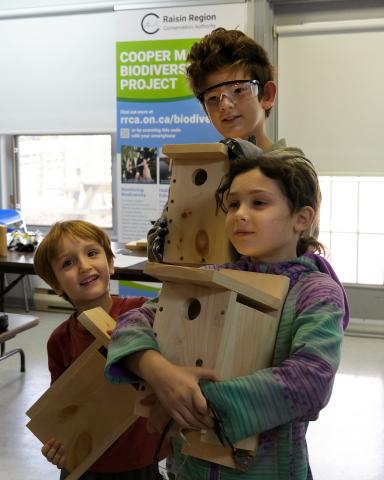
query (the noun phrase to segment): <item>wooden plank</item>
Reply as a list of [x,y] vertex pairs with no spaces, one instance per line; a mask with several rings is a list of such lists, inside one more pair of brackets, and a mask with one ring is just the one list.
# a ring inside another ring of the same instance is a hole
[[0,257],[7,257],[8,253],[7,240],[7,227],[4,225],[0,225]]
[[208,444],[201,441],[201,436],[200,432],[188,432],[186,435],[187,441],[183,442],[181,452],[186,455],[195,457],[204,460],[229,467],[230,468],[236,468],[232,455],[232,452],[230,448],[216,443]]
[[144,405],[140,402],[154,393],[153,389],[145,382],[141,382],[138,389],[137,394],[134,410],[134,413],[138,416],[148,418],[150,414],[152,406]]
[[[78,318],[82,325],[89,330],[102,345],[107,348],[110,340],[110,336],[108,332],[114,329],[116,323],[114,319],[100,307],[96,307],[96,308],[84,311]],[[140,401],[153,393],[153,391],[150,386],[143,382],[142,382],[136,392],[136,397],[134,409],[135,415],[147,418],[150,413],[150,407],[143,405]]]
[[[281,300],[285,298],[289,287],[289,278],[282,275],[276,275],[264,273],[251,272],[232,269],[220,269],[219,272],[223,277],[227,277],[233,281],[238,282],[246,287],[247,286],[256,289],[257,291],[273,297],[278,300],[277,305],[278,309],[281,305]],[[235,290],[242,295],[246,295],[246,291]],[[222,280],[222,285],[225,286],[224,280]],[[229,286],[234,284],[228,283]]]
[[210,143],[206,144],[164,144],[161,152],[170,157],[173,161],[182,160],[198,160],[203,158],[206,161],[215,161],[227,158],[227,146],[221,143]]
[[27,426],[44,444],[49,438],[54,437],[63,441],[67,459],[66,468],[72,473],[68,478],[72,480],[79,478],[121,434],[127,430],[134,422],[138,418],[133,412],[136,396],[136,391],[131,385],[123,384],[112,384],[105,379],[104,374],[105,358],[98,350],[88,351],[87,355],[79,357],[74,363],[58,380],[44,395],[40,400],[40,407],[29,409],[33,414]]
[[[103,346],[107,348],[110,340],[109,331],[113,330],[116,324],[115,320],[101,308],[97,307],[83,312],[78,318],[81,324],[93,334]],[[136,399],[134,409],[135,415],[148,418],[150,411],[150,407],[143,405],[140,401],[153,393],[153,391],[150,386],[143,382],[142,382],[136,392]]]
[[115,330],[116,322],[104,309],[100,307],[96,307],[96,308],[85,311],[81,313],[78,317],[79,322],[105,347],[107,348],[109,344],[110,340],[110,336],[109,332]]
[[147,262],[144,268],[144,272],[159,279],[164,282],[168,281],[200,285],[211,288],[222,288],[235,291],[246,299],[257,308],[266,311],[271,311],[279,309],[282,296],[284,299],[290,283],[288,277],[236,270],[222,269],[218,271],[193,267],[169,265],[152,262]]
[[[228,307],[236,296],[233,292],[217,289],[208,289],[201,285],[179,284],[168,282],[163,285],[154,324],[154,329],[161,352],[169,361],[182,366],[202,366],[208,368],[216,369],[220,376],[223,372],[221,366],[216,361],[226,321],[228,321]],[[201,312],[195,319],[190,319],[198,310]],[[193,301],[197,302],[194,308]]]
[[215,369],[220,372],[220,375],[225,379],[247,375],[271,365],[277,330],[279,322],[279,316],[269,315],[249,307],[238,302],[231,302],[226,313],[226,321],[220,339],[220,343],[217,352]]
[[[69,376],[74,379],[76,378],[77,370],[81,368],[83,364],[82,362],[75,362],[71,364],[65,372],[65,376],[61,375],[39,399],[30,407],[26,413],[29,418],[35,417],[38,412],[41,409],[45,406],[47,401],[47,397],[52,398],[54,402],[60,400],[61,393],[64,385],[66,385],[68,381],[66,377]],[[81,355],[83,362],[86,362],[88,358],[93,356],[95,351],[101,347],[101,343],[95,340]]]
[[224,144],[174,145],[165,149],[172,160],[172,171],[170,183],[167,214],[168,230],[165,240],[163,262],[170,263],[192,265],[196,265],[231,261],[232,251],[225,230],[224,213],[216,208],[215,193],[221,179],[228,170],[227,148]]
[[[234,461],[231,448],[223,446],[218,439],[214,442],[207,443],[201,439],[201,433],[193,431],[185,434],[187,441],[183,442],[181,450],[183,454],[201,459],[235,469],[237,466]],[[252,442],[253,442],[251,451],[249,449],[251,455],[255,453],[257,448],[257,437],[251,437]],[[249,444],[242,441],[236,443],[237,448],[248,450]]]
[[67,480],[76,480],[128,429],[138,417],[134,412],[137,394],[136,390],[129,384],[111,384],[104,376],[105,357],[97,350],[102,346],[107,348],[110,338],[109,331],[113,329],[116,323],[101,307],[83,312],[79,317],[80,322],[89,329],[96,339],[57,380],[26,413],[31,419],[27,426],[44,444],[51,436],[63,441],[67,459],[66,467],[71,473]]
[[146,250],[147,248],[147,239],[145,238],[135,241],[133,241],[126,243],[125,247],[131,250]]

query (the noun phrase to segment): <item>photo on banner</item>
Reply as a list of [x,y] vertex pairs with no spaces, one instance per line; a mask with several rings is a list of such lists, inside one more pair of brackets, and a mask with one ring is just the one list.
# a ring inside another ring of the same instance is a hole
[[207,116],[189,87],[185,77],[187,55],[192,45],[202,37],[218,27],[246,30],[246,2],[227,4],[213,4],[205,6],[177,7],[122,11],[117,14],[116,73],[117,85],[117,123],[116,148],[119,183],[117,204],[118,216],[118,240],[124,243],[144,238],[151,226],[151,221],[158,219],[167,200],[170,175],[170,161],[162,152],[163,144],[208,143],[220,141],[220,136],[211,125]]

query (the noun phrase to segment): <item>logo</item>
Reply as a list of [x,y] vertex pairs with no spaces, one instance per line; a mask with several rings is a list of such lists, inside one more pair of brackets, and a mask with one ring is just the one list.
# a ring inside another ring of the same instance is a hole
[[141,25],[143,31],[148,34],[154,34],[159,31],[159,21],[160,17],[156,14],[154,13],[151,13],[147,14],[142,18]]

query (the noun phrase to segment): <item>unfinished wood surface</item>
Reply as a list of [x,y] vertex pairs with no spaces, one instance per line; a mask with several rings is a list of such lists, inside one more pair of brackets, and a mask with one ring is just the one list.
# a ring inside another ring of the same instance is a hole
[[[115,328],[116,322],[105,310],[100,307],[85,311],[77,318],[83,326],[88,329],[100,343],[102,345],[107,348],[110,341],[110,332]],[[149,417],[150,408],[140,402],[154,392],[146,383],[141,383],[139,388],[136,392],[136,397],[134,411],[135,415],[145,417]]]
[[223,157],[227,159],[227,146],[222,143],[207,143],[205,144],[165,144],[162,148],[162,152],[173,160],[191,160],[193,161],[202,156],[208,161],[214,161],[221,160]]
[[142,403],[142,399],[143,400],[150,396],[154,393],[153,389],[145,382],[141,382],[137,391],[136,401],[134,408],[134,413],[138,416],[146,418],[150,417],[149,416],[151,411],[152,405],[146,405]]
[[248,300],[248,304],[253,306],[259,310],[268,311],[278,310],[281,304],[281,298],[285,298],[289,283],[288,277],[229,269],[214,270],[191,267],[171,265],[167,265],[153,262],[147,262],[144,268],[144,272],[165,282],[182,283],[187,283],[199,285],[211,288],[221,288],[235,291],[243,297]]
[[[148,264],[146,272],[164,281],[160,296],[154,324],[154,329],[162,354],[175,364],[187,366],[195,365],[213,369],[224,379],[246,375],[270,366],[282,307],[289,285],[289,279],[286,277],[249,272],[226,270],[215,271],[188,267],[157,264]],[[193,434],[189,445],[183,445],[183,451],[187,454],[235,468],[230,448],[223,447],[213,432],[202,434]],[[259,436],[255,435],[236,443],[236,447],[256,453]]]
[[186,284],[176,284],[168,282],[163,285],[154,324],[154,329],[161,352],[169,360],[177,365],[188,366],[201,366],[216,369],[221,376],[222,372],[221,365],[217,365],[217,358],[224,329],[228,318],[227,314],[232,302],[236,302],[236,293],[220,289],[208,289],[202,286]]
[[[270,358],[270,352],[266,352],[264,347],[257,350],[257,355],[253,355],[258,334],[262,322],[257,321],[258,311],[236,303],[236,292],[213,289],[195,285],[166,283],[163,287],[158,310],[154,326],[160,349],[164,356],[177,365],[190,366],[200,366],[214,369],[222,379],[227,379],[247,374],[266,365],[258,359]],[[256,451],[257,443],[257,438],[253,436],[242,440],[242,448],[251,451]],[[221,445],[213,431],[207,434],[201,435],[200,440],[204,443]],[[270,330],[273,330],[276,322],[264,315]],[[177,322],[173,321],[177,317]]]
[[110,340],[110,336],[108,331],[113,329],[116,323],[114,319],[100,307],[85,311],[79,315],[78,319],[82,325],[90,331],[94,335],[95,340],[81,355],[82,362],[74,361],[63,375],[58,378],[50,387],[29,409],[26,413],[31,419],[42,406],[46,405],[46,397],[48,396],[55,401],[59,399],[63,388],[62,384],[66,385],[70,379],[75,379],[77,374],[77,370],[83,368],[83,365],[89,361],[89,358],[94,356],[94,352],[102,346],[107,347]]
[[7,227],[4,225],[0,225],[0,257],[5,257],[8,255],[7,238]]
[[99,349],[108,345],[110,338],[109,331],[113,329],[116,322],[101,307],[83,312],[79,317],[79,321],[95,335],[95,340],[37,401],[26,413],[31,419],[27,426],[44,444],[51,436],[63,441],[67,459],[66,467],[71,473],[66,479],[76,480],[131,426],[138,417],[134,412],[137,394],[136,390],[129,384],[112,384],[104,377],[105,358]]
[[67,385],[68,377],[75,381],[77,371],[82,368],[83,364],[87,362],[88,358],[93,357],[95,351],[99,349],[102,345],[96,340],[81,354],[82,361],[72,363],[65,373],[58,378],[26,412],[26,415],[30,418],[35,417],[40,410],[44,408],[49,401],[55,402],[60,400],[63,388],[63,385]]
[[110,331],[113,331],[116,325],[116,321],[101,307],[96,307],[96,308],[85,311],[81,313],[78,317],[79,322],[105,347],[107,348],[110,340]]
[[88,350],[86,356],[80,356],[74,363],[55,383],[39,401],[40,405],[36,408],[30,409],[29,414],[33,415],[27,426],[44,444],[51,436],[63,441],[66,454],[66,467],[71,473],[68,480],[74,480],[80,477],[120,435],[126,431],[138,417],[133,412],[136,395],[135,389],[131,385],[112,384],[105,379],[104,375],[105,357],[97,350]]
[[[237,468],[237,467],[233,459],[232,452],[230,447],[225,447],[219,443],[214,443],[208,444],[201,441],[201,436],[200,432],[189,432],[186,434],[187,442],[183,442],[181,450],[183,454],[225,466],[231,468]],[[256,443],[257,439],[255,439]]]
[[224,222],[225,214],[220,210],[216,212],[215,192],[228,168],[227,147],[221,143],[210,144],[168,145],[163,147],[163,152],[172,159],[172,174],[170,182],[167,217],[168,227],[168,233],[165,239],[163,261],[167,263],[197,265],[211,263],[222,263],[230,260],[232,252],[226,235]]
[[145,238],[135,241],[133,241],[126,243],[125,247],[131,250],[146,250],[147,248],[147,239]]

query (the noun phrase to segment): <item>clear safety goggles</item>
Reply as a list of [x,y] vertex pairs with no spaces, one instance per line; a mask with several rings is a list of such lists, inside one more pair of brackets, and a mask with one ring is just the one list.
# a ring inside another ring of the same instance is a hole
[[217,109],[220,105],[224,97],[228,98],[233,104],[236,104],[258,95],[259,91],[260,81],[255,79],[253,80],[233,80],[217,84],[205,90],[197,96],[198,100],[203,104],[206,109],[211,111]]

